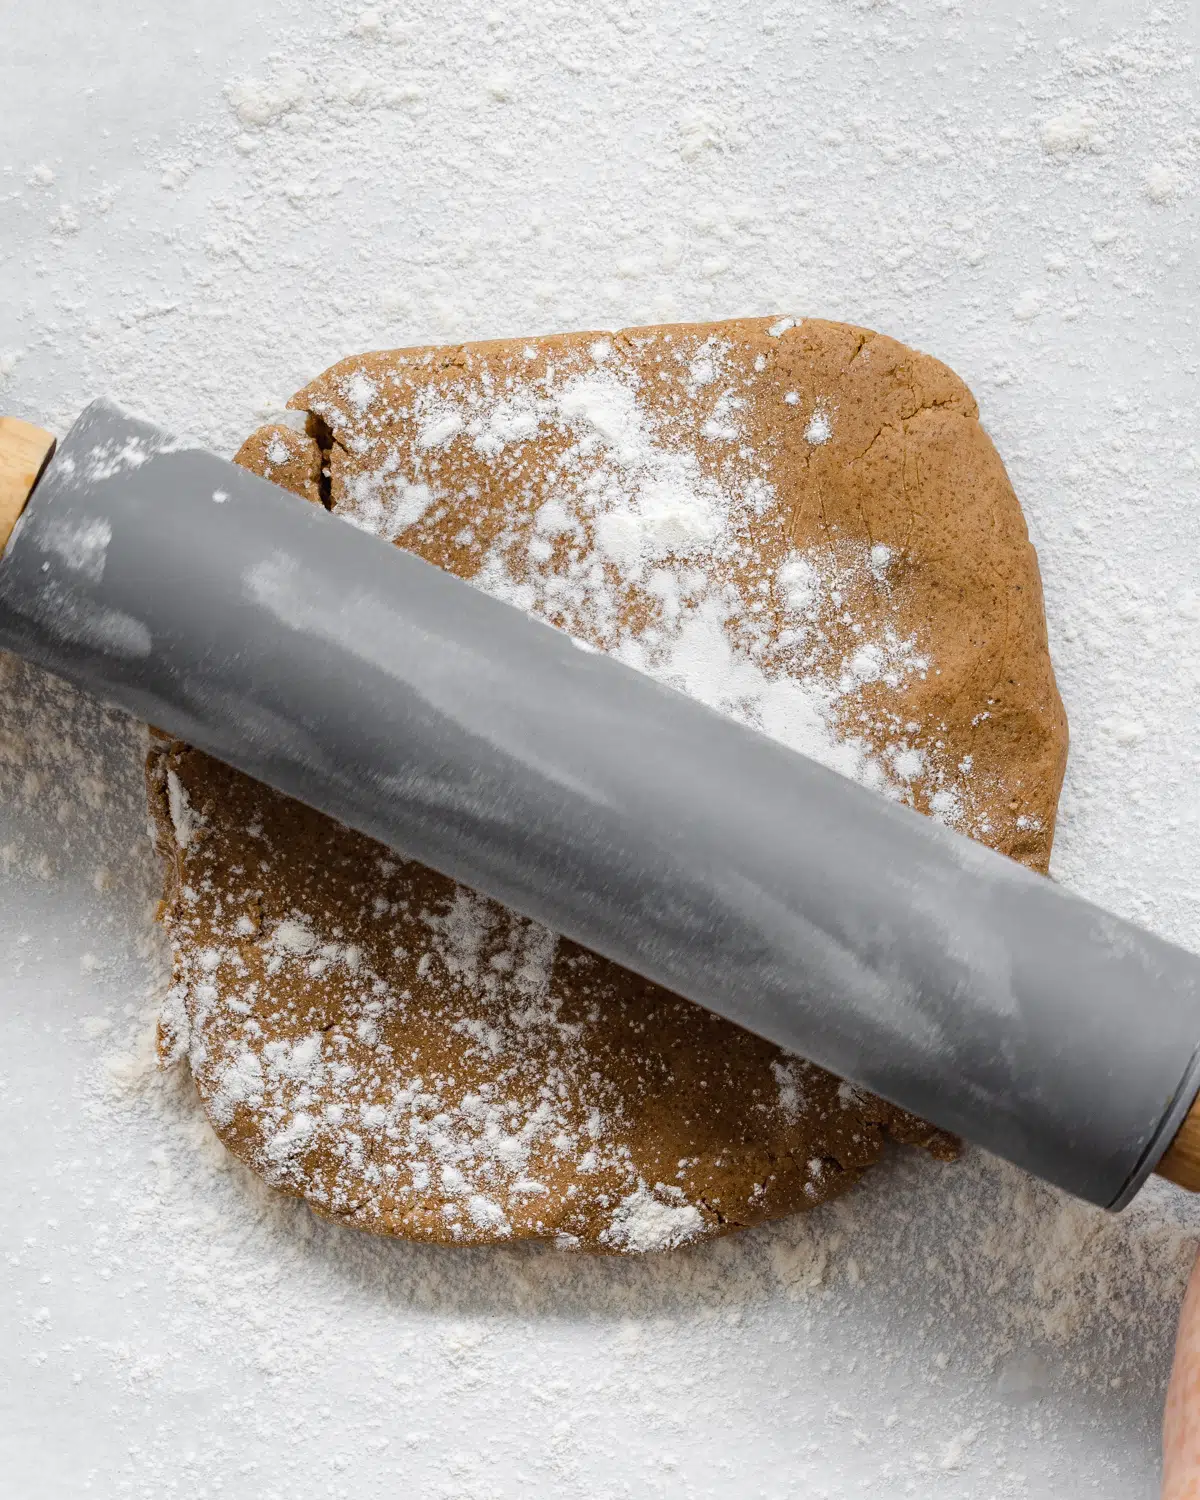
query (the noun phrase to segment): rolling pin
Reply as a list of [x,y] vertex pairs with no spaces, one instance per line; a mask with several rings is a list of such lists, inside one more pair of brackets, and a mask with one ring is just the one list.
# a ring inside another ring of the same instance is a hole
[[1114,1209],[1126,1204],[1152,1171],[1200,1191],[1200,960],[937,823],[854,783],[315,506],[104,402],[93,403],[59,444],[25,422],[0,421],[0,645],[278,789],[1086,1200]]

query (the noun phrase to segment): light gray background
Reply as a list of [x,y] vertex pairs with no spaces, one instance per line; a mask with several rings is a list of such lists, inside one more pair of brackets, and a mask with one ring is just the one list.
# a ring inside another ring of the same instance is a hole
[[[1054,654],[1074,736],[1055,875],[1197,948],[1200,635],[1200,363],[1196,341],[1200,14],[1193,5],[869,4],[354,5],[215,0],[205,8],[0,1],[0,409],[64,426],[88,397],[107,392],[224,451],[307,378],[341,355],[371,346],[741,313],[823,314],[873,325],[941,356],[969,381],[1023,499],[1043,564]],[[1156,1487],[1156,1430],[1174,1315],[1200,1216],[1165,1186],[1116,1221],[1069,1204],[976,1156],[949,1170],[900,1153],[847,1200],[806,1219],[651,1263],[384,1245],[323,1227],[230,1167],[178,1081],[156,1077],[146,1043],[165,950],[150,922],[158,875],[145,833],[140,732],[9,663],[0,695],[0,1006],[0,1495],[307,1496],[1056,1496],[1151,1497]]]

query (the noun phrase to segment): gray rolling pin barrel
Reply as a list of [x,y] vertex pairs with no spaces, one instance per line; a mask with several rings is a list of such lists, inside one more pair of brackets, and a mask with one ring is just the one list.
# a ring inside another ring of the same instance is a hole
[[0,559],[0,644],[273,786],[1089,1201],[1116,1209],[1129,1201],[1170,1145],[1178,1179],[1183,1123],[1200,1087],[1200,959],[1071,895],[1044,878],[698,704],[328,513],[101,401],[85,410],[39,478],[29,464],[18,506],[34,486]]

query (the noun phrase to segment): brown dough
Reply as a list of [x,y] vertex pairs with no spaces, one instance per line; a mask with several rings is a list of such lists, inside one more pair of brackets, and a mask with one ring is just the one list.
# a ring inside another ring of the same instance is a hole
[[[1016,499],[964,385],[940,363],[859,328],[816,321],[741,320],[370,354],[341,362],[293,398],[308,431],[273,424],[248,439],[237,461],[468,578],[476,578],[600,647],[655,655],[701,607],[712,607],[737,662],[753,661],[760,682],[820,682],[825,716],[882,788],[1040,870],[1048,865],[1067,731],[1049,660],[1037,564]],[[909,1116],[179,744],[157,741],[147,771],[168,872],[164,915],[175,950],[175,982],[160,1033],[164,1055],[188,1058],[203,1102],[225,1146],[279,1188],[304,1197],[318,1213],[365,1229],[454,1244],[536,1237],[596,1250],[655,1250],[791,1212],[841,1193],[881,1154],[888,1135],[952,1157],[954,1142]],[[624,524],[596,518],[633,510],[643,551],[623,566]]]

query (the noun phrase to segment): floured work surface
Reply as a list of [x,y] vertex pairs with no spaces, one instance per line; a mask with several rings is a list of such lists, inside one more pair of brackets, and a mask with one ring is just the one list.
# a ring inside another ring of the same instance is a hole
[[[371,354],[341,362],[292,400],[304,418],[259,430],[237,455],[247,467],[651,673],[1040,870],[1048,863],[1067,732],[1048,657],[1038,571],[1018,505],[965,386],[943,366],[886,338],[842,325],[784,319],[654,328]],[[806,1207],[842,1192],[881,1154],[887,1135],[950,1157],[954,1142],[909,1116],[181,745],[163,741],[151,751],[148,782],[168,867],[164,914],[175,948],[175,980],[160,1032],[165,1057],[188,1060],[208,1115],[225,1145],[278,1188],[304,1196],[317,1212],[366,1229],[456,1244],[543,1237],[566,1246],[623,1251],[662,1249]]]

